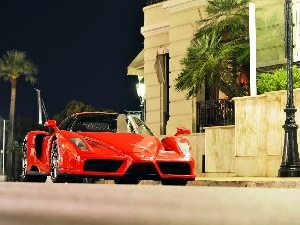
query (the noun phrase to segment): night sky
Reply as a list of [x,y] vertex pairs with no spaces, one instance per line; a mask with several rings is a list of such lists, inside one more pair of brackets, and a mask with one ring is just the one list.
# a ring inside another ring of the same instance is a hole
[[[33,85],[25,81],[22,75],[17,82],[16,116],[37,118],[37,100],[35,88],[40,89],[42,98],[45,104],[48,116],[52,118],[54,114],[59,113],[64,109],[67,103],[73,100],[79,101],[96,108],[110,109],[120,112],[127,110],[139,110],[139,102],[136,92],[135,84],[139,81],[136,76],[127,76],[127,66],[143,48],[143,37],[139,31],[143,24],[143,8],[146,4],[146,0],[19,0],[0,0],[0,54],[1,58],[8,50],[14,49],[26,52],[28,58],[33,61],[40,71],[37,76],[38,82]],[[0,116],[8,120],[10,99],[10,83],[0,79]]]

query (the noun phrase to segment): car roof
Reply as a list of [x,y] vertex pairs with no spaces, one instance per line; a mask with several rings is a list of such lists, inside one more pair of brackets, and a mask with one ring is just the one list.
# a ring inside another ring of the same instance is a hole
[[90,114],[96,114],[111,115],[118,115],[119,113],[104,112],[100,112],[94,111],[96,112],[79,112],[72,115],[76,116]]

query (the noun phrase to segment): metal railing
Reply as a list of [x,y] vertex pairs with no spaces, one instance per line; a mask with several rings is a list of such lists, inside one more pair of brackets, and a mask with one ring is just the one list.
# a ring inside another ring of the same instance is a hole
[[232,100],[225,99],[222,99],[218,100],[210,100],[201,102],[197,102],[197,127],[196,132],[204,132],[204,127],[219,126],[230,125],[234,124],[234,101]]
[[168,0],[147,0],[147,6],[151,5],[162,2],[166,1]]

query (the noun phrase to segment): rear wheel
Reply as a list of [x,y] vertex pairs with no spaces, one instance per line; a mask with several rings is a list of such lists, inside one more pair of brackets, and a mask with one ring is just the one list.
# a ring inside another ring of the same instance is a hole
[[22,150],[22,171],[20,179],[21,182],[45,182],[47,178],[47,176],[39,175],[28,175],[27,171],[27,167],[28,163],[27,156],[28,151],[26,139],[23,143]]
[[52,143],[51,149],[50,164],[50,173],[51,179],[53,183],[62,183],[67,182],[66,178],[62,176],[58,175],[59,165],[58,167],[59,157],[59,151],[58,142],[56,138]]
[[185,186],[187,185],[187,181],[183,180],[163,180],[161,181],[162,185],[172,185],[181,186]]
[[140,180],[136,179],[131,179],[125,178],[127,179],[123,178],[125,179],[115,179],[114,182],[116,184],[139,184],[140,182]]

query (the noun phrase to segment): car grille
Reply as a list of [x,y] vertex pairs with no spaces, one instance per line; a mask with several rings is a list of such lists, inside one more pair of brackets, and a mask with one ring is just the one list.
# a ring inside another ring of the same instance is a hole
[[98,159],[94,159],[92,160],[88,160],[85,162],[83,170],[85,171],[102,172],[116,172],[120,167],[122,163],[122,161],[118,160],[108,160]]
[[154,164],[148,163],[133,163],[126,172],[124,176],[127,177],[135,177],[141,179],[155,179],[159,178],[159,176]]
[[134,174],[157,174],[157,172],[155,166],[153,164],[145,163],[135,163],[130,166],[130,167],[127,171],[127,173]]
[[160,162],[158,164],[162,173],[165,174],[183,175],[189,175],[191,173],[191,169],[189,164],[188,163],[176,162]]

